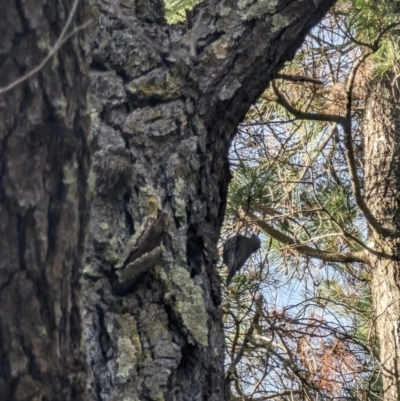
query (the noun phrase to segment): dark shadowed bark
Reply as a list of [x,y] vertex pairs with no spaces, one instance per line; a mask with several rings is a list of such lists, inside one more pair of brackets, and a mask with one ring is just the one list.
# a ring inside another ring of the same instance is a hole
[[[89,124],[88,92],[89,79],[84,30],[80,30],[62,45],[54,57],[36,74],[0,95],[0,401],[38,400],[87,400],[85,359],[81,315],[79,310],[81,294],[79,280],[87,230],[89,195],[87,180],[90,164],[90,154],[88,146]],[[1,0],[0,5],[0,90],[7,86],[40,64],[59,37],[73,7],[73,0]],[[78,5],[67,34],[87,20],[82,3]]]
[[[399,82],[397,77],[393,74],[388,73],[380,79],[370,84],[370,94],[367,101],[364,124],[365,168],[365,193],[368,206],[381,224],[388,231],[388,235],[380,237],[370,235],[370,245],[377,250],[394,255],[399,259],[400,253],[400,241],[399,237],[400,227],[400,116],[399,107],[400,101]],[[400,399],[400,265],[398,260],[392,261],[381,259],[370,255],[371,277],[371,287],[376,313],[376,327],[380,345],[380,361],[382,369],[384,397],[385,401],[391,401]]]
[[96,188],[85,276],[85,317],[88,358],[91,374],[89,386],[95,400],[226,400],[228,395],[224,380],[224,338],[221,314],[220,278],[215,268],[218,258],[216,246],[224,216],[228,182],[230,177],[227,155],[230,142],[240,121],[283,63],[291,58],[312,26],[320,20],[331,4],[331,0],[307,1],[214,1],[197,7],[192,18],[192,32],[186,32],[184,24],[169,27],[163,23],[163,8],[157,1],[135,2],[125,1],[116,14],[111,2],[96,0],[93,9],[98,24],[93,29],[92,54],[92,134],[98,149],[95,159]]

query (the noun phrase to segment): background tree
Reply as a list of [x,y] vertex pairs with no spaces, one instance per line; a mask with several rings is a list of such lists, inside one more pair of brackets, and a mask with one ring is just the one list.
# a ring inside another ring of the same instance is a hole
[[366,155],[365,162],[365,192],[368,206],[384,227],[385,234],[380,236],[375,233],[371,232],[369,236],[370,243],[381,252],[394,254],[395,260],[386,260],[375,256],[371,258],[371,289],[374,299],[376,314],[377,329],[380,341],[380,356],[382,367],[383,382],[386,400],[398,399],[400,390],[400,356],[399,341],[400,297],[398,273],[399,269],[398,255],[399,229],[399,162],[398,157],[399,151],[397,138],[399,129],[398,122],[399,92],[396,72],[391,70],[378,79],[371,82],[371,90],[366,103],[365,118],[364,143]]
[[20,2],[6,0],[0,2],[0,251],[0,400],[83,400],[87,397],[85,360],[80,302],[81,298],[80,277],[88,219],[90,195],[88,177],[90,165],[88,99],[89,75],[85,29],[88,16],[83,2],[67,0],[33,1]]

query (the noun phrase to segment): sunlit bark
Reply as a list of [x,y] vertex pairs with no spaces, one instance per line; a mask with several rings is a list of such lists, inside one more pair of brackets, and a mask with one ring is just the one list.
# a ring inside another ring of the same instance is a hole
[[[393,74],[387,73],[380,79],[370,84],[370,92],[366,105],[364,125],[365,183],[365,195],[368,206],[383,227],[391,232],[400,232],[400,134],[400,120],[399,107],[400,93],[398,89],[398,80]],[[380,345],[380,360],[382,371],[385,401],[399,400],[400,394],[400,266],[398,261],[388,261],[370,255],[371,283],[371,288],[376,311],[376,327]],[[380,251],[394,254],[398,259],[400,250],[399,235],[391,237],[378,237],[371,234],[369,239],[371,246]]]

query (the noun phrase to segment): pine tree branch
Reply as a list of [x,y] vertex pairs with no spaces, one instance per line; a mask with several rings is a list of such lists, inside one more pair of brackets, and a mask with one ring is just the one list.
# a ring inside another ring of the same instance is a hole
[[394,28],[400,24],[399,20],[390,24],[384,29],[381,31],[373,43],[374,44],[371,44],[361,41],[358,40],[353,36],[349,33],[352,31],[345,22],[346,28],[347,29],[341,29],[343,34],[348,38],[354,43],[359,46],[368,48],[372,50],[372,52],[376,52],[377,51],[379,47],[379,43],[383,36],[393,28]]
[[303,256],[315,258],[326,262],[347,263],[352,263],[357,262],[369,264],[369,254],[372,254],[383,259],[395,260],[395,256],[376,251],[363,243],[348,233],[344,233],[343,237],[351,239],[364,248],[364,251],[346,252],[329,252],[320,250],[309,246],[302,243],[296,239],[289,236],[276,229],[265,221],[260,219],[252,212],[248,209],[247,205],[241,205],[241,213],[246,219],[259,228],[265,233],[280,242],[286,245],[292,246],[294,250]]
[[[252,397],[251,400],[254,401],[264,401],[274,399],[283,399],[284,396],[290,396],[302,394],[301,390],[289,389],[291,390],[287,390],[280,392],[272,393],[264,396],[258,397]],[[249,397],[235,397],[231,399],[234,401],[247,401]]]
[[329,252],[320,250],[303,244],[299,241],[287,235],[276,229],[264,221],[258,219],[258,218],[253,212],[244,210],[246,209],[242,205],[241,209],[244,214],[246,219],[249,220],[265,233],[283,244],[292,246],[294,250],[303,256],[314,258],[328,262],[347,263],[352,263],[357,262],[364,263],[368,263],[368,255],[365,251],[349,252],[344,253],[340,252]]
[[316,84],[321,85],[323,84],[323,82],[319,80],[312,78],[309,77],[296,75],[282,74],[278,73],[280,74],[276,74],[275,78],[280,79],[281,79],[293,82],[307,82]]
[[310,113],[299,110],[292,106],[279,91],[275,84],[273,80],[271,84],[273,90],[276,97],[275,101],[296,117],[305,120],[318,121],[336,123],[341,125],[345,122],[345,118],[339,115],[320,113]]
[[354,198],[357,206],[374,232],[380,236],[391,236],[395,234],[386,231],[374,216],[367,206],[362,195],[360,182],[357,175],[357,169],[356,162],[353,150],[353,146],[351,124],[351,103],[352,99],[351,94],[356,73],[359,67],[367,57],[363,56],[353,69],[347,92],[346,118],[339,115],[319,113],[309,113],[298,110],[289,103],[278,90],[273,81],[272,87],[277,98],[276,101],[288,111],[297,117],[304,120],[309,120],[330,122],[334,122],[341,126],[344,132],[344,136],[345,154]]

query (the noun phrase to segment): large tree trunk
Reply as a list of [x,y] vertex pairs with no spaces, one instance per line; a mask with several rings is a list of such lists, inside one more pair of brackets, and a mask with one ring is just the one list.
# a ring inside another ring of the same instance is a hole
[[400,400],[400,264],[399,260],[400,252],[400,116],[399,108],[400,94],[398,88],[399,82],[395,75],[388,73],[378,80],[370,83],[370,94],[367,100],[364,123],[365,165],[365,194],[368,206],[378,220],[388,231],[388,235],[377,238],[370,234],[370,244],[376,249],[395,256],[397,260],[393,261],[376,258],[371,255],[371,288],[376,314],[376,328],[379,341],[384,397],[385,401]]
[[124,2],[120,12],[140,18],[117,18],[111,3],[96,0],[98,23],[93,32],[92,115],[92,133],[99,149],[95,161],[96,187],[87,264],[85,268],[85,314],[88,361],[91,370],[90,389],[95,400],[226,400],[227,391],[224,381],[224,336],[220,309],[221,296],[219,275],[215,268],[218,258],[216,245],[223,219],[230,173],[227,156],[230,141],[251,103],[255,101],[284,62],[292,57],[311,27],[319,21],[331,4],[332,0],[302,1],[294,0],[234,2],[215,1],[198,6],[194,12],[192,33],[186,32],[184,24],[168,27],[163,22],[163,9],[157,0],[135,3]]
[[[89,88],[89,72],[84,30],[80,30],[68,40],[39,72],[0,95],[0,400],[72,400],[84,400],[87,396],[85,359],[80,302],[81,295],[79,282],[88,220],[89,191],[87,181],[90,165],[90,154],[88,146],[89,124],[88,92]],[[0,8],[0,85],[2,89],[32,70],[41,63],[57,40],[72,10],[74,0],[30,0],[19,2],[12,0],[1,0]],[[87,20],[84,6],[79,3],[67,33]]]

